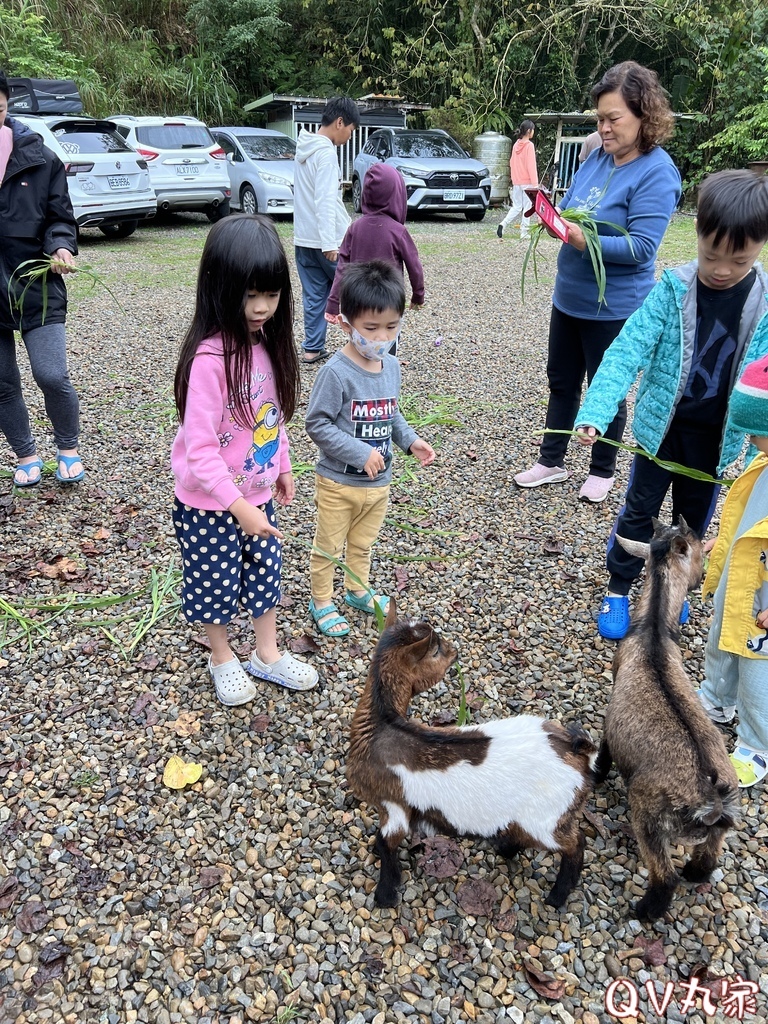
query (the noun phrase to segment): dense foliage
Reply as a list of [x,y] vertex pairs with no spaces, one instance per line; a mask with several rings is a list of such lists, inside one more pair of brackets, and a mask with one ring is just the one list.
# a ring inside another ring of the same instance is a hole
[[672,148],[685,176],[693,181],[707,169],[742,165],[748,159],[768,158],[768,4],[759,0],[555,0],[247,0],[5,0],[0,11],[0,60],[11,74],[76,78],[93,114],[124,111],[192,113],[211,120],[244,120],[241,105],[269,91],[314,95],[385,92],[432,105],[428,122],[446,127],[465,141],[484,129],[511,131],[525,111],[582,109],[589,104],[589,89],[611,63],[632,57],[658,70],[677,110],[691,114]]

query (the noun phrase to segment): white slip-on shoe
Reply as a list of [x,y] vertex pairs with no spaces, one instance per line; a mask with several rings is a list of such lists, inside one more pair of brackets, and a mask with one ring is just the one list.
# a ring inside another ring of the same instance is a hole
[[569,472],[563,467],[547,467],[537,462],[533,467],[514,476],[513,480],[517,486],[524,488],[534,488],[546,484],[563,482],[569,478]]
[[603,502],[607,497],[614,485],[616,477],[604,478],[590,474],[585,481],[580,490],[579,495],[580,500],[595,504]]
[[246,673],[238,660],[234,659],[219,665],[212,665],[212,656],[209,656],[208,667],[219,701],[227,706],[238,706],[248,703],[258,695],[258,689]]
[[251,674],[259,678],[264,679],[291,690],[304,691],[311,689],[316,685],[319,679],[318,672],[310,665],[294,658],[287,652],[275,662],[271,664],[263,663],[254,652],[251,656],[250,661],[243,665],[244,669]]
[[735,718],[737,706],[719,706],[712,702],[700,689],[696,691],[703,708],[710,720],[718,724],[726,724],[731,722]]

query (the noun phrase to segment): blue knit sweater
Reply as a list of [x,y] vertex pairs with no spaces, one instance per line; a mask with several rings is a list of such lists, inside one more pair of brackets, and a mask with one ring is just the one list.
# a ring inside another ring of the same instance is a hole
[[622,233],[604,225],[598,225],[607,280],[605,303],[598,306],[598,288],[589,254],[566,244],[560,247],[553,302],[559,310],[575,317],[589,319],[625,319],[639,307],[653,286],[656,253],[681,194],[680,174],[666,151],[658,147],[617,168],[604,150],[595,151],[579,169],[559,206],[591,209],[597,219],[610,221],[629,231],[632,245]]

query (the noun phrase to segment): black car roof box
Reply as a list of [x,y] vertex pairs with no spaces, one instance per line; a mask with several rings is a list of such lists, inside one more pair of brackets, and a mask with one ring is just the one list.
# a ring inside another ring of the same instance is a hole
[[8,112],[12,114],[77,114],[83,112],[83,104],[76,83],[70,80],[46,80],[14,77],[8,79],[10,90]]

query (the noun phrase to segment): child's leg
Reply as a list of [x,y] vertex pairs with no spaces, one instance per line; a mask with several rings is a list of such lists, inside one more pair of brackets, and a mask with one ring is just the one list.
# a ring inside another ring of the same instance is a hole
[[[357,576],[365,587],[369,585],[372,546],[377,538],[384,520],[389,498],[389,486],[381,487],[360,488],[366,497],[359,511],[350,524],[347,539],[347,564],[352,572]],[[361,588],[359,583],[347,576],[345,583],[346,589],[364,599],[367,595],[367,591]]]
[[671,474],[647,458],[637,455],[633,460],[625,503],[612,529],[608,543],[606,561],[610,576],[608,591],[623,596],[628,595],[632,584],[642,571],[643,560],[628,553],[616,542],[616,535],[645,543],[649,541],[653,533],[652,518],[658,515],[671,480]]
[[713,604],[714,613],[707,640],[705,651],[704,676],[699,693],[713,708],[728,709],[729,717],[733,716],[732,708],[736,707],[739,690],[739,663],[745,660],[732,653],[721,650],[719,646],[726,587],[726,577],[722,578],[715,592]]
[[734,660],[738,665],[738,695],[736,700],[739,716],[737,735],[738,742],[753,750],[768,752],[768,657],[756,659],[738,657],[734,655]]
[[[340,560],[351,522],[356,515],[365,496],[366,488],[357,488],[341,484],[317,474],[316,478],[315,501],[317,512],[316,530],[313,542],[314,547]],[[333,602],[334,563],[314,550],[310,557],[310,581],[312,598],[316,608],[322,608]]]
[[252,617],[252,623],[254,631],[257,652],[261,661],[267,664],[277,661],[280,656],[277,645],[276,618],[276,608],[273,608],[257,617]]

